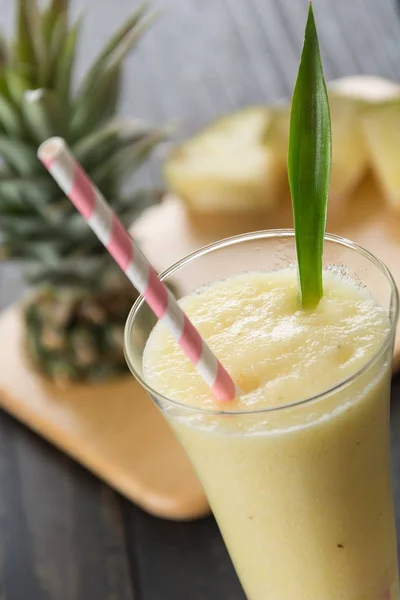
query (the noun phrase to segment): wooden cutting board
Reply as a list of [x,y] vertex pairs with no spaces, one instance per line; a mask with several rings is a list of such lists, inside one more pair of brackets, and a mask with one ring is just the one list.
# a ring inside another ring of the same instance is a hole
[[[24,359],[21,340],[22,334],[19,306],[13,306],[0,316],[0,400],[1,405],[14,416],[85,466],[123,494],[153,514],[169,519],[194,519],[205,515],[209,510],[203,491],[186,457],[161,415],[144,392],[132,377],[128,376],[101,386],[78,386],[62,391],[45,381],[33,371]],[[327,230],[348,237],[369,249],[387,263],[400,286],[400,217],[395,217],[386,207],[374,183],[368,178],[352,199],[342,203],[331,204]],[[187,253],[209,242],[219,234],[215,229],[212,235],[196,233],[188,225],[182,205],[177,199],[170,196],[163,205],[149,211],[135,227],[135,234],[139,239],[145,252],[158,269],[162,270]],[[265,216],[265,222],[260,222],[259,228],[292,227],[290,200],[285,197],[276,211]],[[395,355],[395,365],[400,365],[400,336],[398,336]]]
[[18,305],[4,312],[0,319],[0,338],[3,342],[0,349],[0,404],[9,412],[28,426],[74,458],[127,497],[151,513],[161,517],[173,519],[191,519],[207,514],[208,506],[204,494],[187,458],[161,415],[141,386],[129,375],[103,385],[75,386],[67,390],[60,390],[37,375],[26,362],[22,350],[22,331],[20,313]]

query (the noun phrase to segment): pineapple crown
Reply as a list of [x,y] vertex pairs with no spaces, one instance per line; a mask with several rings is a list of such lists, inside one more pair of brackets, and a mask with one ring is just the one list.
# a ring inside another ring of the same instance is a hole
[[165,138],[165,132],[152,130],[134,120],[117,120],[115,116],[118,106],[122,65],[127,54],[133,49],[152,18],[146,3],[140,5],[135,12],[111,38],[95,60],[75,93],[72,88],[72,78],[81,19],[69,26],[68,21],[69,0],[50,0],[44,9],[40,10],[35,0],[18,0],[16,11],[16,40],[10,44],[0,37],[0,250],[2,257],[23,260],[28,281],[33,285],[58,284],[88,288],[98,282],[112,263],[100,243],[36,158],[37,145],[52,136],[63,136],[70,145],[75,155],[127,226],[145,209],[159,199],[159,193],[145,190],[123,195],[123,185],[144,162],[158,143]]

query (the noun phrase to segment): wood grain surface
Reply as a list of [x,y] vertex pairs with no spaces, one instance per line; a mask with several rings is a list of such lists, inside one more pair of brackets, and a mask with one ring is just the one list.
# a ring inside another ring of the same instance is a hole
[[[0,600],[224,600],[244,600],[215,524],[211,518],[189,524],[173,524],[154,519],[120,497],[88,472],[4,413],[0,413]],[[186,135],[228,110],[251,103],[270,102],[290,93],[297,68],[307,8],[307,0],[158,0],[163,15],[128,64],[122,111],[160,124],[178,117],[183,123],[179,136]],[[352,73],[372,73],[400,81],[400,23],[395,0],[314,0],[326,75],[329,79]],[[132,0],[72,0],[74,15],[86,6],[85,38],[81,46],[79,68],[80,74],[108,35],[132,10]],[[400,379],[393,382],[392,424],[392,461],[397,513],[400,519]],[[0,268],[0,303],[2,308],[21,297],[23,289],[17,267],[5,265]],[[0,25],[8,31],[15,2],[11,0],[0,0]],[[153,164],[143,172],[141,182],[158,181],[162,151]]]
[[9,342],[0,347],[0,405],[19,420],[67,453],[111,485],[124,496],[158,517],[180,520],[196,519],[209,513],[208,504],[201,486],[187,458],[168,425],[145,391],[130,374],[98,385],[77,385],[61,389],[47,381],[35,372],[26,359],[25,353],[20,305],[17,304],[0,314],[0,338]]

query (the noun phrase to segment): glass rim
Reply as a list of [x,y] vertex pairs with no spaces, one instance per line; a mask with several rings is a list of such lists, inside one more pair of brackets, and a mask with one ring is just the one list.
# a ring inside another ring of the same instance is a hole
[[[150,395],[174,407],[188,412],[211,416],[228,415],[232,416],[253,415],[280,411],[320,400],[344,389],[376,363],[387,350],[393,339],[399,314],[399,294],[396,283],[388,267],[382,261],[369,251],[351,240],[335,234],[325,233],[324,240],[329,241],[350,249],[362,255],[377,267],[389,282],[391,290],[391,297],[389,317],[390,321],[390,328],[379,348],[365,364],[352,374],[326,390],[309,397],[282,405],[262,408],[241,410],[226,410],[227,403],[223,404],[224,408],[206,409],[193,406],[174,400],[152,388],[135,368],[130,359],[129,352],[130,336],[136,316],[139,310],[146,302],[142,294],[138,298],[133,305],[128,315],[124,330],[124,353],[127,364],[132,374]],[[201,247],[178,260],[162,272],[159,276],[162,281],[166,280],[183,267],[196,259],[223,248],[249,241],[271,238],[295,237],[294,229],[287,228],[285,229],[271,229],[245,233],[225,238]]]

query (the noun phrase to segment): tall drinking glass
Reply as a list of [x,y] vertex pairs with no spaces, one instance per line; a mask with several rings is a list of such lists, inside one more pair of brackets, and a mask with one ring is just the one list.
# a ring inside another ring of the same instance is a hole
[[[189,457],[202,483],[242,584],[249,600],[399,600],[396,542],[389,464],[389,394],[394,337],[398,315],[398,295],[391,273],[377,258],[362,248],[338,236],[326,235],[323,266],[328,269],[334,265],[358,285],[367,287],[389,317],[390,331],[376,353],[351,377],[311,398],[303,399],[300,381],[298,402],[261,410],[232,411],[204,410],[181,404],[161,395],[146,382],[143,371],[143,351],[156,320],[140,297],[128,317],[125,334],[125,352],[131,370],[163,413]],[[181,297],[214,281],[247,271],[283,269],[296,263],[294,232],[290,230],[276,230],[241,235],[213,244],[190,255],[167,270],[161,278],[166,282],[174,282]]]

